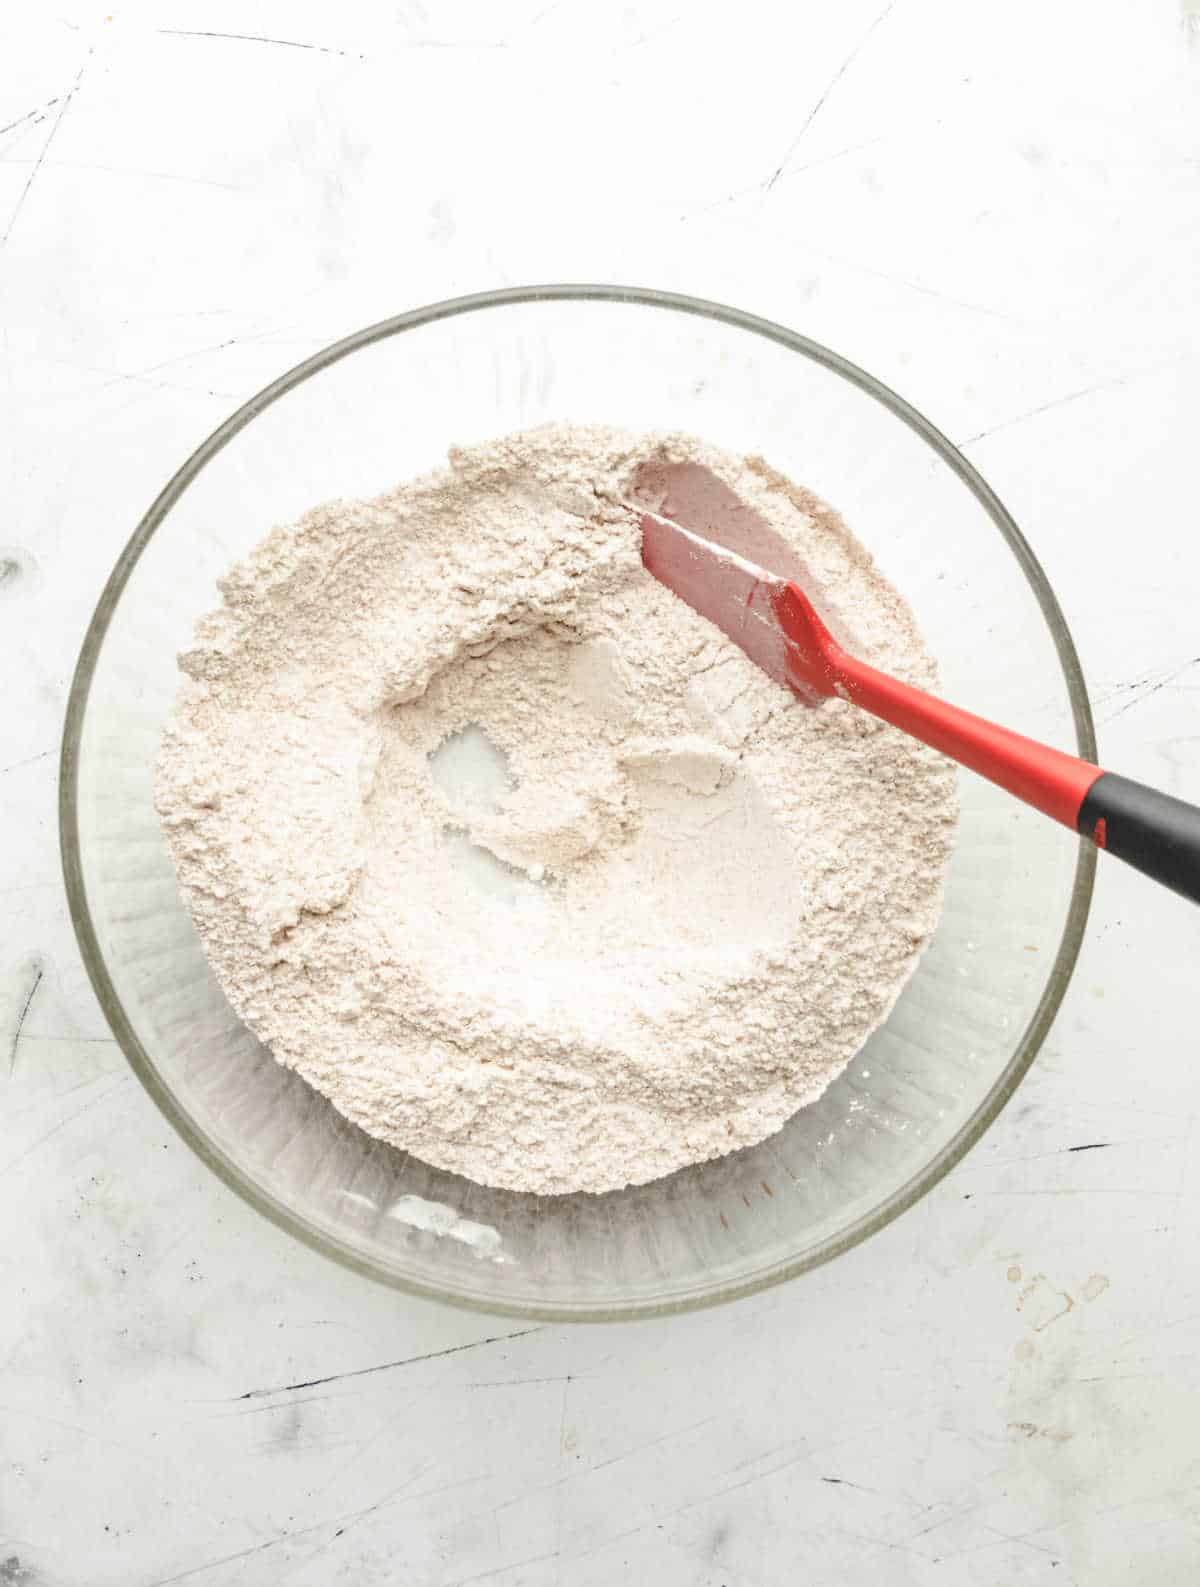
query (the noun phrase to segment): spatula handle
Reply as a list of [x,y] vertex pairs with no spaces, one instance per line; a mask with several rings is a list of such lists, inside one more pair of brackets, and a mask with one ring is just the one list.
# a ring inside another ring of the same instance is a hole
[[1200,903],[1200,808],[1115,774],[969,713],[910,686],[835,648],[828,658],[844,696],[995,783],[1186,898]]
[[1200,902],[1200,807],[1118,775],[1104,771],[1092,784],[1080,806],[1078,829],[1103,848],[1164,885],[1194,901]]

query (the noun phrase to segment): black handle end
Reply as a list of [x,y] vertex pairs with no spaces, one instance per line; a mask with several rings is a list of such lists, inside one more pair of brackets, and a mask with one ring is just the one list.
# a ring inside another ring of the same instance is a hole
[[1080,805],[1077,825],[1081,834],[1167,887],[1196,902],[1200,902],[1200,808],[1116,774],[1104,772],[1094,782]]

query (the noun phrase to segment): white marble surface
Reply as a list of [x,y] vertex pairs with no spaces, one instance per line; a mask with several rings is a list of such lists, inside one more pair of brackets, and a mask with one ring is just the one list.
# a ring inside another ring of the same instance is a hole
[[[239,1203],[179,1143],[129,1072],[88,989],[65,913],[55,837],[56,753],[69,676],[98,589],[138,517],[171,470],[238,401],[333,336],[399,309],[466,290],[545,279],[630,281],[725,299],[794,325],[867,365],[959,440],[1016,514],[1056,585],[1082,651],[1107,764],[1200,800],[1200,541],[1197,512],[1200,5],[1194,0],[1017,1],[987,8],[949,0],[603,6],[580,0],[107,2],[10,0],[0,13],[0,641],[6,689],[0,724],[0,1274],[0,1582],[6,1587],[466,1586],[847,1587],[1051,1587],[1192,1583],[1200,1573],[1200,1090],[1195,1013],[1200,914],[1105,864],[1078,975],[1040,1061],[997,1126],[945,1183],[900,1222],[817,1275],[728,1309],[637,1327],[530,1327],[457,1313],[375,1288],[302,1248]],[[313,1387],[245,1400],[246,1392],[312,1380]]]

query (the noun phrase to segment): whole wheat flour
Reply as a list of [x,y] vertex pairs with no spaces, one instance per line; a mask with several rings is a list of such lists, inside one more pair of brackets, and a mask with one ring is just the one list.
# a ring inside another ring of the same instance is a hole
[[602,429],[547,428],[452,453],[447,468],[371,501],[334,501],[268,538],[221,582],[224,605],[199,623],[175,719],[164,737],[156,797],[182,885],[212,965],[233,1006],[267,1045],[361,1127],[430,1163],[486,1184],[542,1193],[612,1190],[760,1141],[825,1089],[888,1012],[936,924],[954,816],[953,771],[935,755],[838,699],[814,707],[790,696],[642,569],[636,498],[806,583],[837,634],[869,660],[926,687],[935,673],[906,608],[831,510],[754,459],[735,459],[688,437],[639,437]]

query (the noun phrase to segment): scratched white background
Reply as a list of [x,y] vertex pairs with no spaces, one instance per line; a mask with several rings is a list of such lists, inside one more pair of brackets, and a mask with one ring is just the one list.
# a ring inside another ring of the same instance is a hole
[[488,286],[557,279],[629,281],[720,298],[789,323],[860,361],[925,409],[997,486],[1043,559],[1079,641],[1109,765],[1200,799],[1200,553],[1195,462],[1200,392],[1200,18],[1174,0],[1015,0],[989,7],[939,0],[604,5],[568,0],[364,4],[222,0],[123,5],[11,2],[0,10],[0,890],[0,1583],[5,1587],[464,1587],[774,1587],[1050,1587],[1193,1583],[1200,1572],[1200,1076],[1196,1017],[1200,914],[1105,864],[1080,970],[1043,1054],[1009,1110],[963,1166],[902,1221],[820,1273],[729,1309],[626,1328],[521,1327],[403,1298],[341,1271],[260,1220],[193,1160],[131,1077],[87,987],[64,911],[54,828],[56,754],[69,674],[98,590],[142,510],[174,467],[240,400],[331,338],[409,305]]

